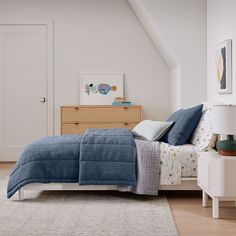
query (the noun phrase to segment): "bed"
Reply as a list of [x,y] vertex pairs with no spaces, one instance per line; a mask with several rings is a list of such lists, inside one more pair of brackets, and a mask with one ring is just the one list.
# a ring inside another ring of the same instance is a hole
[[[73,190],[77,191],[82,190],[109,190],[128,191],[140,194],[157,195],[159,190],[200,190],[197,184],[197,157],[199,152],[206,151],[214,151],[216,136],[212,133],[211,122],[211,108],[206,108],[203,112],[202,116],[188,144],[178,146],[174,146],[163,142],[150,142],[139,140],[134,140],[136,148],[137,159],[135,161],[137,176],[137,182],[135,187],[128,184],[124,186],[118,182],[114,184],[111,182],[101,182],[101,184],[98,182],[86,184],[86,182],[81,184],[78,181],[79,174],[77,169],[73,169],[78,163],[78,157],[76,160],[76,150],[69,148],[73,155],[71,155],[71,163],[68,167],[73,176],[69,177],[70,181],[50,179],[44,181],[32,180],[19,185],[8,197],[10,197],[18,191],[20,200],[24,200],[24,191],[62,190]],[[51,139],[52,143],[61,139],[60,145],[62,146],[66,139],[72,136],[64,136],[62,137],[48,137],[47,140]],[[59,165],[57,161],[57,167],[52,167],[52,170],[56,172],[61,169],[65,171],[63,168],[64,164]],[[80,135],[72,137],[80,143]],[[46,167],[42,165],[41,168],[47,173]],[[61,163],[69,162],[68,159]],[[59,151],[60,155],[64,152]],[[134,161],[131,166],[133,166]]]
[[[160,186],[158,186],[158,190],[200,190],[197,184],[197,169],[197,157],[199,149],[195,146],[191,144],[176,147],[163,143],[160,144],[161,149],[160,156],[161,159],[160,164]],[[23,186],[19,189],[19,199],[22,200],[24,199],[24,191],[36,191],[69,190],[73,191],[86,190],[92,191],[99,190],[133,191],[130,189],[123,186],[111,185],[81,185],[77,183],[59,183],[53,182],[51,183],[33,183],[27,184]],[[153,192],[144,192],[148,195],[157,195],[157,193]],[[156,184],[158,184],[158,178],[156,174]],[[168,154],[168,160],[166,157]],[[166,152],[168,149],[169,153]],[[150,182],[150,177],[148,179]]]
[[[78,173],[78,169],[74,168],[78,164],[77,153],[70,147],[70,151],[75,155],[68,155],[71,157],[65,160],[63,158],[55,164],[53,164],[53,170],[49,171],[52,167],[47,160],[44,162],[37,163],[37,158],[41,158],[36,156],[36,164],[30,168],[26,166],[29,171],[36,169],[41,169],[45,170],[41,174],[34,173],[34,178],[29,181],[25,181],[21,186],[21,181],[19,181],[19,187],[15,190],[19,190],[19,199],[24,200],[24,191],[62,190],[107,190],[130,191],[138,194],[153,195],[157,195],[159,190],[199,190],[199,189],[196,183],[197,169],[197,156],[199,151],[199,148],[192,144],[188,144],[180,146],[174,146],[164,143],[154,142],[150,142],[139,140],[135,140],[137,151],[137,162],[141,169],[139,172],[139,182],[135,188],[118,185],[108,184],[110,185],[79,184],[77,180]],[[44,148],[45,153],[51,150],[44,147],[46,142],[48,147],[55,145],[78,145],[75,143],[80,141],[81,136],[73,135],[74,136],[66,135],[67,136],[50,137],[39,140],[30,145],[28,148],[33,149],[37,153],[39,148]],[[50,179],[40,179],[38,175],[50,175]],[[61,169],[64,170],[58,174],[57,172]],[[55,161],[50,157],[52,164]],[[65,171],[65,168],[69,169],[71,171]],[[57,151],[61,154],[61,149]],[[58,175],[62,177],[58,180]],[[19,164],[22,163],[20,159]]]
[[[197,158],[198,154],[201,149],[193,144],[187,144],[180,146],[174,146],[164,143],[160,143],[160,183],[159,190],[200,190],[197,184]],[[34,183],[33,184],[29,184],[23,187],[19,191],[19,199],[22,200],[24,199],[24,191],[44,191],[63,190],[78,191],[87,190],[91,191],[102,190],[123,190],[119,186],[111,185],[80,185],[76,183],[50,183],[46,184]],[[208,151],[215,151],[213,149]]]

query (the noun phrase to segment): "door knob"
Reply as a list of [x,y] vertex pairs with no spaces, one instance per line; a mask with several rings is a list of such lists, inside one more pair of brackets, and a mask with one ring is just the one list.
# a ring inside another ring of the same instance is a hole
[[45,97],[41,97],[40,100],[41,103],[45,103],[46,102],[46,98]]

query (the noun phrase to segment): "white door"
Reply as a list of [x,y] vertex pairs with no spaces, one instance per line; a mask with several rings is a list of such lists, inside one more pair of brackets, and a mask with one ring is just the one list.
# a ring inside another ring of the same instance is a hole
[[9,160],[17,160],[24,146],[34,140],[47,135],[47,29],[45,25],[0,25],[0,161]]

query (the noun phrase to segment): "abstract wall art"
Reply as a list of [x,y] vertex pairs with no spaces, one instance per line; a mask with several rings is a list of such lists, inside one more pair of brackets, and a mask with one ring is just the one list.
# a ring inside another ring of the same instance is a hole
[[80,104],[83,105],[111,105],[115,97],[122,97],[123,95],[123,73],[115,73],[109,72],[111,73],[81,73],[80,86]]
[[221,43],[216,46],[216,73],[217,79],[218,93],[221,94],[232,93],[232,41],[231,39],[227,39]]

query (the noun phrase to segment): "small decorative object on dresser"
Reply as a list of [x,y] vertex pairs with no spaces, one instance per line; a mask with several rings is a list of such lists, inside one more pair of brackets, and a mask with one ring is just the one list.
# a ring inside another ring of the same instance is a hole
[[89,106],[83,105],[79,106],[61,106],[61,134],[81,134],[88,128],[126,128],[133,129],[142,119],[142,106],[115,106],[109,105],[111,106],[87,105]]
[[232,135],[236,135],[236,105],[214,105],[213,108],[213,118],[214,116],[213,123],[213,131],[214,133],[222,135],[222,134],[227,135],[227,140],[222,140],[217,142],[217,149],[220,155],[227,156],[236,156],[236,140],[234,140],[234,136]]
[[203,197],[202,201],[203,207],[207,207],[208,194],[212,198],[213,202],[212,207],[213,205],[213,218],[219,218],[219,200],[228,201],[236,201],[236,187],[235,183],[236,175],[236,158],[232,156],[223,157],[216,152],[201,152],[198,158],[198,184],[201,188],[203,193]]

